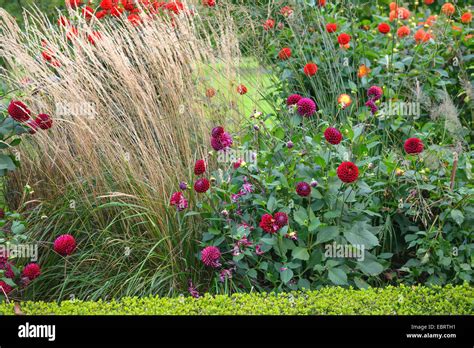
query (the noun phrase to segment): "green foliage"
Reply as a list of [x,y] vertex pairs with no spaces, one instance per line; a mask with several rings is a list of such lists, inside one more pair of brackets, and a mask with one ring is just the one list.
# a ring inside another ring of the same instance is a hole
[[56,9],[65,9],[65,0],[50,0],[46,1],[26,0],[0,0],[0,7],[3,8],[16,18],[19,23],[23,23],[23,15],[22,17],[23,10],[29,10],[32,6],[36,6],[40,9],[47,15],[54,19],[57,14]]
[[[224,295],[213,296],[209,294],[197,299],[190,297],[164,298],[156,297],[128,297],[108,302],[100,300],[96,302],[75,300],[56,303],[34,302],[24,302],[20,304],[21,310],[26,315],[170,315],[470,315],[474,314],[472,303],[474,299],[473,288],[466,284],[459,286],[435,287],[431,288],[422,286],[410,287],[405,286],[381,288],[370,288],[366,290],[345,289],[336,287],[324,288],[318,291],[301,291],[286,293],[260,293]],[[0,307],[0,314],[14,315],[14,303],[2,303]]]

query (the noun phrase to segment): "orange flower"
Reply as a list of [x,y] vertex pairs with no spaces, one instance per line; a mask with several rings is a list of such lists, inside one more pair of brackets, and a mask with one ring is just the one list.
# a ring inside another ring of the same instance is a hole
[[452,30],[456,31],[460,31],[458,32],[462,31],[462,28],[457,26],[454,26],[453,24],[452,29]]
[[432,26],[436,21],[437,20],[437,16],[436,15],[432,15],[427,18],[425,23],[423,23],[429,26]]
[[318,70],[318,66],[314,63],[310,62],[311,63],[307,63],[304,67],[304,71],[305,75],[309,76],[310,77],[315,75],[316,74]]
[[466,24],[471,22],[472,20],[472,14],[469,12],[464,13],[461,17],[461,22]]
[[396,10],[398,6],[397,6],[396,2],[391,2],[389,5],[390,11],[394,11]]
[[370,72],[372,70],[365,65],[363,64],[359,66],[357,77],[361,78],[368,75]]
[[397,34],[399,38],[402,38],[408,36],[410,34],[410,30],[408,26],[402,26],[397,30]]
[[450,3],[446,3],[442,6],[441,10],[445,15],[450,16],[455,13],[455,7]]
[[338,98],[338,104],[344,109],[350,106],[352,102],[352,101],[351,97],[347,94],[341,94]]
[[424,0],[424,2],[426,5],[430,5],[434,3],[434,0]]
[[420,29],[415,33],[414,38],[417,43],[425,42],[429,41],[432,37],[431,34],[422,29]]
[[211,98],[215,96],[216,92],[214,88],[208,88],[206,91],[206,96],[209,98]]
[[465,41],[467,41],[473,38],[474,36],[474,34],[468,34],[470,35],[466,35],[464,38]]

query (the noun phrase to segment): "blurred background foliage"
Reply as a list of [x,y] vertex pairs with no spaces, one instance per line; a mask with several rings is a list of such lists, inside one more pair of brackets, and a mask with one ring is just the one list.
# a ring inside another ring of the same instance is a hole
[[16,18],[21,25],[23,23],[22,10],[24,9],[28,9],[32,6],[36,6],[40,8],[44,13],[48,14],[48,16],[52,17],[56,16],[56,8],[65,8],[65,1],[63,0],[7,0],[0,0],[0,7],[5,9]]

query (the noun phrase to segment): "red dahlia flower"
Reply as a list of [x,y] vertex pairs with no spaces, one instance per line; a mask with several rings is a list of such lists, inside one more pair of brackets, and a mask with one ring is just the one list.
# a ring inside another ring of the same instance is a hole
[[217,91],[213,88],[208,88],[206,91],[206,97],[211,98],[215,96],[216,92]]
[[264,30],[267,31],[274,28],[275,22],[273,19],[269,19],[265,21],[263,25]]
[[358,168],[354,163],[350,162],[342,162],[337,169],[337,174],[340,180],[344,182],[345,183],[351,183],[357,180],[358,179],[358,175],[359,173]]
[[329,33],[333,33],[337,31],[337,24],[335,23],[328,23],[326,26],[326,31]]
[[89,6],[85,6],[81,11],[83,18],[84,16],[86,20],[90,20],[92,17],[94,13],[94,9]]
[[201,251],[201,261],[207,266],[215,268],[220,267],[221,265],[219,261],[220,257],[221,257],[221,253],[218,247],[214,246],[208,246]]
[[338,37],[338,43],[342,45],[345,45],[349,43],[351,39],[351,36],[346,33],[341,33]]
[[199,175],[203,174],[206,170],[206,165],[204,160],[200,159],[201,160],[197,160],[195,164],[194,171],[195,175]]
[[379,100],[382,97],[383,93],[383,89],[378,86],[374,85],[369,88],[367,92],[368,97],[375,101]]
[[379,32],[383,34],[386,34],[390,32],[390,25],[386,23],[380,23],[378,27]]
[[307,63],[304,67],[304,71],[305,75],[309,76],[310,77],[315,75],[316,74],[318,70],[318,66],[314,63],[310,62],[311,63]]
[[36,117],[35,122],[40,129],[46,130],[51,128],[53,124],[53,121],[51,117],[47,114],[40,114]]
[[82,5],[82,0],[66,0],[66,6],[73,8],[74,8],[78,7]]
[[59,254],[63,256],[67,256],[72,254],[76,248],[76,242],[73,236],[69,234],[64,234],[60,236],[54,241],[54,250]]
[[195,182],[194,187],[195,191],[199,193],[205,193],[210,187],[210,182],[205,178],[201,178]]
[[285,6],[281,8],[280,12],[283,16],[288,17],[292,15],[293,13],[293,11],[291,7],[289,6]]
[[404,146],[405,151],[409,154],[418,154],[422,152],[424,148],[424,145],[422,141],[418,138],[410,138],[405,141]]
[[300,116],[310,117],[311,116],[317,111],[317,107],[316,103],[312,100],[308,98],[301,98],[297,103],[297,111]]
[[455,8],[453,4],[449,3],[444,3],[441,9],[441,10],[445,15],[450,16],[455,13]]
[[221,136],[224,132],[224,128],[221,126],[217,126],[219,127],[214,127],[211,133],[211,136],[215,138],[217,138]]
[[3,281],[0,281],[0,294],[4,295],[3,294],[3,293],[8,294],[14,289]]
[[103,10],[110,10],[114,7],[118,5],[118,0],[102,0],[99,5]]
[[259,225],[265,232],[269,233],[273,233],[274,231],[273,227],[275,222],[272,215],[270,214],[264,214],[261,218]]
[[324,133],[324,136],[329,143],[335,145],[339,144],[340,143],[342,139],[342,135],[340,131],[338,129],[331,127],[330,127],[326,129]]
[[8,112],[11,117],[15,120],[19,122],[26,122],[30,117],[31,112],[28,108],[24,103],[20,101],[12,100],[8,107]]
[[290,58],[292,53],[291,49],[287,47],[285,47],[281,49],[278,55],[278,57],[282,60],[286,60]]
[[3,270],[4,272],[4,276],[7,278],[13,279],[15,278],[15,274],[12,267],[12,263],[7,261],[0,263],[0,270]]
[[304,197],[309,196],[311,193],[311,186],[306,182],[299,182],[296,186],[296,191],[299,196]]
[[223,127],[215,127],[212,131],[211,141],[211,145],[215,151],[225,150],[224,151],[231,147],[233,143],[233,139],[229,133],[225,132]]
[[287,106],[291,106],[297,104],[302,98],[303,97],[298,94],[293,94],[289,96],[288,97],[286,102],[287,104]]
[[183,192],[176,192],[174,193],[173,193],[170,199],[170,205],[176,207],[178,211],[181,211],[187,208],[188,206],[188,202],[184,197],[182,193]]
[[97,11],[96,14],[95,13],[97,19],[101,19],[105,17],[108,13],[108,11],[106,10],[100,10],[102,11]]
[[31,264],[26,265],[23,270],[22,272],[22,276],[28,278],[29,280],[33,280],[39,276],[40,276],[41,272],[40,267],[38,264],[34,263],[29,263]]
[[286,213],[282,212],[276,212],[274,216],[275,223],[277,224],[279,228],[282,228],[288,224],[288,216]]

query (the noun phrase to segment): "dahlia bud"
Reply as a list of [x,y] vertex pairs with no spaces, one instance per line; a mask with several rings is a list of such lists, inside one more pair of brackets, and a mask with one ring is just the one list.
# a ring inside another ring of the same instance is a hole
[[288,149],[294,148],[293,147],[294,145],[292,141],[288,141],[286,145]]
[[401,176],[405,173],[404,172],[402,169],[399,168],[398,167],[395,171],[396,176]]
[[314,188],[318,186],[318,181],[314,180],[312,180],[310,184],[313,188]]
[[210,180],[210,182],[214,184],[216,182],[216,178],[215,177],[211,177]]
[[254,130],[259,131],[259,126],[258,125],[254,125],[253,129],[254,127]]
[[186,182],[180,182],[179,187],[180,189],[184,191],[185,190],[189,187],[188,186]]
[[221,211],[221,215],[225,216],[225,217],[229,216],[229,212],[225,209]]
[[374,168],[374,164],[373,163],[369,163],[368,165],[368,169],[371,170]]

